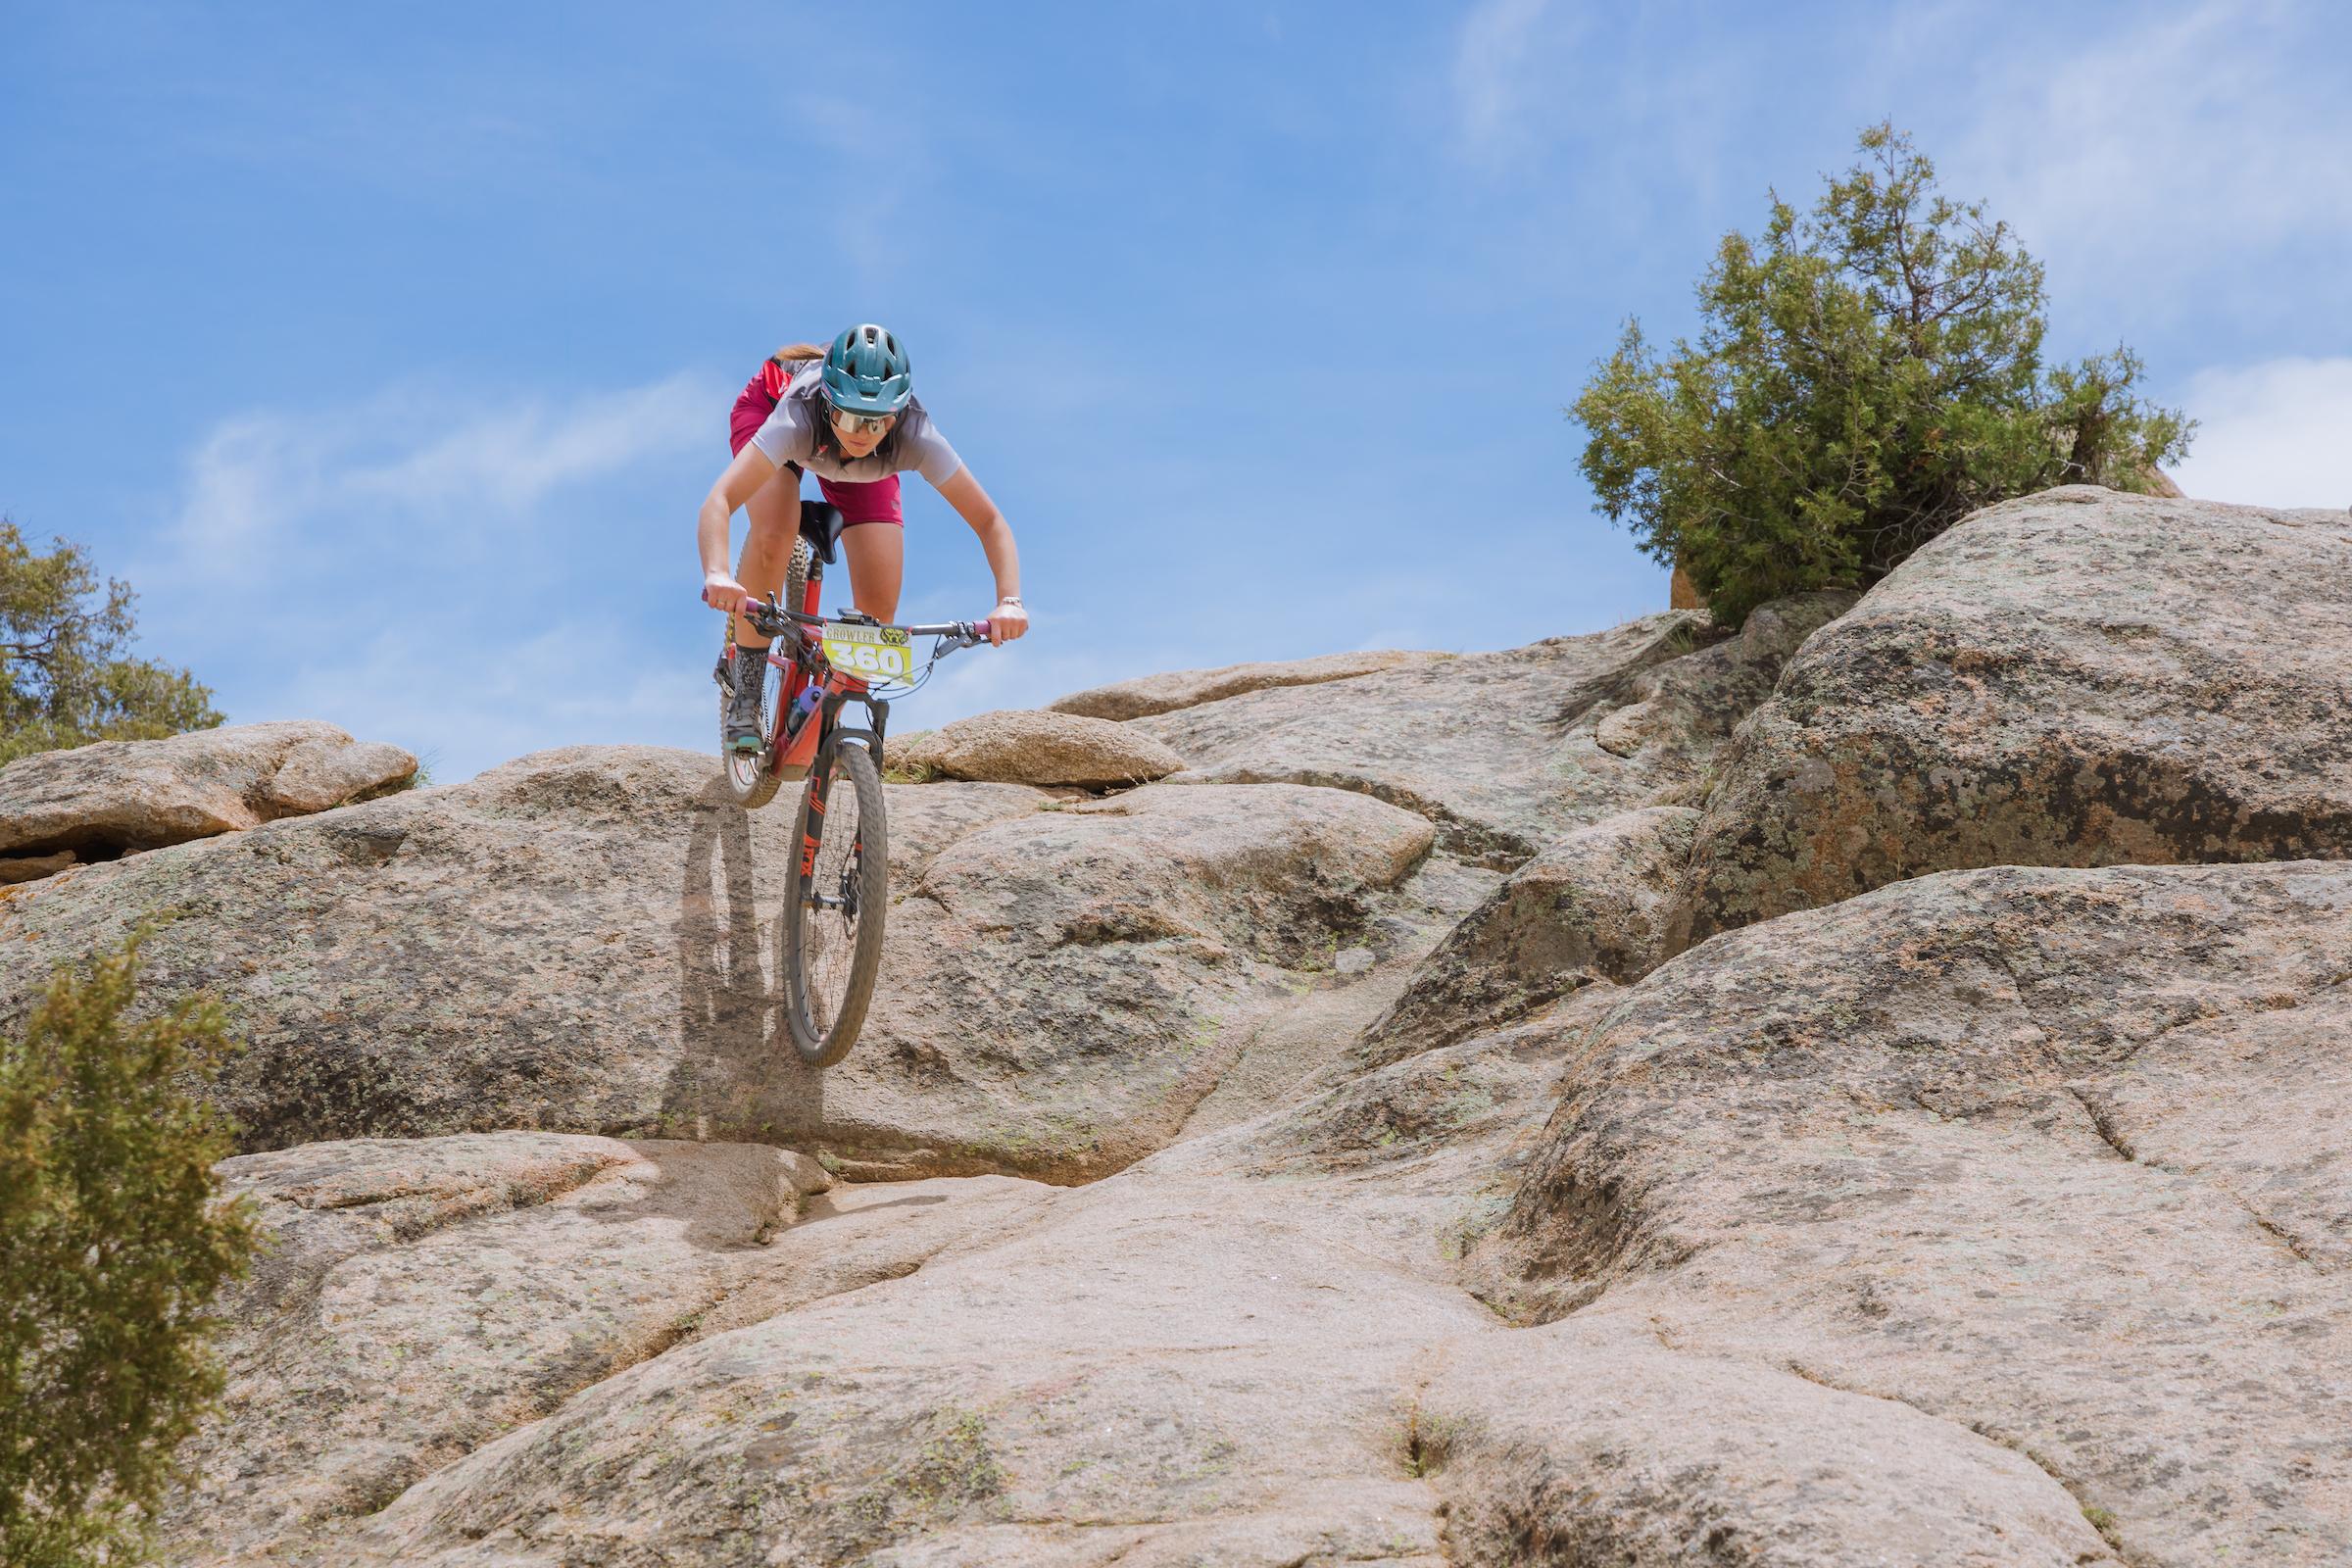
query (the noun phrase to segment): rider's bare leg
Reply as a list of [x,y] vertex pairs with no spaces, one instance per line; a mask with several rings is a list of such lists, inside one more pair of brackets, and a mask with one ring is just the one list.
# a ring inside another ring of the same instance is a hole
[[[800,476],[788,468],[780,468],[772,479],[753,496],[744,508],[750,528],[737,569],[737,578],[753,595],[762,598],[782,588],[798,530],[800,511]],[[756,648],[766,646],[768,639],[752,628],[741,615],[735,616],[734,635],[737,646]]]
[[[895,621],[903,583],[904,526],[883,522],[867,522],[844,528],[841,539],[851,576],[853,598],[857,609],[885,622]],[[744,578],[747,587],[752,586],[750,578]]]

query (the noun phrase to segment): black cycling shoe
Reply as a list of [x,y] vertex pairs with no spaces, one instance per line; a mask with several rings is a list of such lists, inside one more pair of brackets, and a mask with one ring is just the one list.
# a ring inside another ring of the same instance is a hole
[[756,752],[765,744],[761,721],[761,707],[766,675],[767,648],[735,647],[732,667],[723,679],[729,698],[723,725],[723,744],[730,752]]

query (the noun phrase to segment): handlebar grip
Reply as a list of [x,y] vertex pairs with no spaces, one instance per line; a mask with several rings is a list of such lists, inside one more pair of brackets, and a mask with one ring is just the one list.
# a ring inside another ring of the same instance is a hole
[[991,622],[987,618],[971,623],[972,631],[976,637],[985,640],[989,638],[991,629]]

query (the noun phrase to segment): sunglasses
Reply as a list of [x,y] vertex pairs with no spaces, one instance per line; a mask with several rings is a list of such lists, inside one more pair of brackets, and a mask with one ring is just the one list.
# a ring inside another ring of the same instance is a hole
[[886,432],[895,422],[897,415],[863,415],[836,409],[831,412],[831,420],[836,430],[846,435]]

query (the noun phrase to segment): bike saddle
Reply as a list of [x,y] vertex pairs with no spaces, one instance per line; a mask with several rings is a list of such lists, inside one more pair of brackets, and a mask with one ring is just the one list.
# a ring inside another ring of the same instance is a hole
[[838,540],[846,524],[843,514],[838,508],[823,502],[804,500],[801,505],[800,532],[809,543],[816,558],[828,565],[836,564]]

